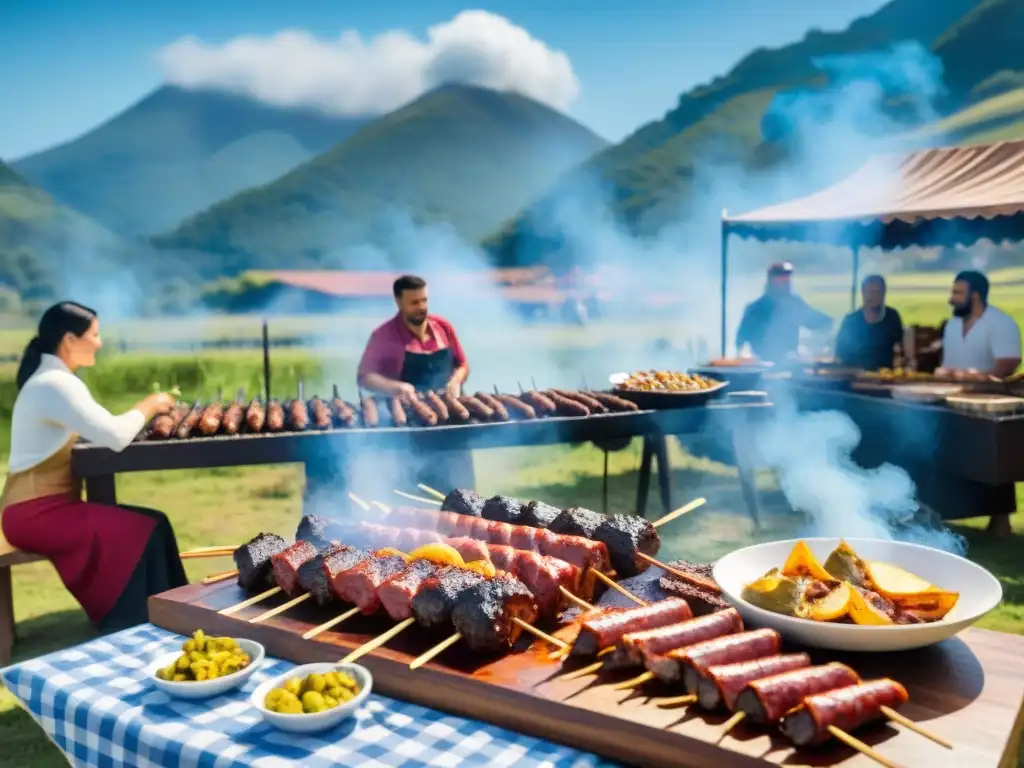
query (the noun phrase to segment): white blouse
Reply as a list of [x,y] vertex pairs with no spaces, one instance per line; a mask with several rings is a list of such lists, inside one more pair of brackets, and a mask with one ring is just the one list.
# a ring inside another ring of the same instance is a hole
[[118,451],[127,447],[145,426],[145,415],[136,408],[116,417],[95,401],[85,383],[72,373],[58,357],[44,353],[40,366],[20,391],[13,405],[11,450],[9,459],[10,473],[20,472],[33,468],[55,454],[76,434],[93,443]]

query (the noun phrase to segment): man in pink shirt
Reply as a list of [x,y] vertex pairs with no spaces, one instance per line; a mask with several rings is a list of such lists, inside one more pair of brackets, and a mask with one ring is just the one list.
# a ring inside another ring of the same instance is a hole
[[[427,391],[444,392],[458,398],[470,372],[466,357],[452,325],[445,319],[429,313],[427,282],[418,276],[405,275],[395,280],[393,292],[398,311],[395,316],[375,329],[371,335],[360,362],[357,381],[360,387],[384,396],[405,399],[414,393]],[[410,447],[396,464],[392,487],[415,490],[416,484],[422,483],[447,493],[455,488],[472,488],[475,484],[471,452],[463,450],[432,451],[428,455]],[[374,481],[382,483],[385,468],[377,466]]]
[[405,275],[395,281],[393,291],[398,311],[395,316],[374,330],[364,351],[358,370],[358,383],[360,387],[388,396],[407,396],[416,391],[445,391],[456,397],[461,396],[461,388],[469,373],[467,360],[453,327],[448,321],[428,312],[428,294],[426,281],[417,276]]

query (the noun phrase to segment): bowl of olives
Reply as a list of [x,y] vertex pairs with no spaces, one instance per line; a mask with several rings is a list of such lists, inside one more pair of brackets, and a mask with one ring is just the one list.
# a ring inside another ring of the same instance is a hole
[[260,644],[252,640],[208,636],[201,630],[196,630],[193,635],[183,642],[180,650],[161,655],[150,664],[147,671],[158,688],[177,698],[197,699],[215,696],[237,688],[247,681],[265,659],[265,648]]
[[356,664],[335,663],[308,664],[296,667],[285,674],[262,683],[252,694],[250,701],[268,724],[286,731],[297,733],[312,733],[330,729],[355,713],[369,695],[372,687],[372,676],[366,668]]

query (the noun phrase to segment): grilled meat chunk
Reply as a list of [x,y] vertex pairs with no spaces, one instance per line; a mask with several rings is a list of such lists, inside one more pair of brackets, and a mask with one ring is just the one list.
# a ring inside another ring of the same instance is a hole
[[552,533],[576,536],[592,539],[595,531],[606,519],[605,515],[580,507],[572,507],[561,511],[559,515],[551,522],[548,528]]
[[271,578],[272,572],[271,557],[285,550],[288,546],[284,539],[276,534],[262,532],[248,542],[234,551],[233,558],[238,574],[238,586],[247,591],[253,591],[260,587],[269,586],[273,583]]
[[411,610],[418,623],[427,628],[445,627],[450,621],[452,610],[460,594],[485,580],[479,573],[448,565],[437,576],[425,580],[411,602]]
[[454,489],[447,495],[442,503],[441,510],[476,517],[481,517],[485,501],[479,494],[474,491],[466,489]]
[[377,591],[381,604],[390,618],[396,621],[402,621],[412,616],[412,609],[411,604],[415,595],[425,581],[438,575],[443,567],[426,560],[417,560],[410,564],[402,571],[386,580]]
[[325,605],[333,601],[334,597],[331,587],[331,581],[324,569],[324,563],[326,559],[352,548],[341,544],[329,544],[326,548],[314,557],[301,565],[298,570],[298,583],[301,590],[310,594],[319,605]]
[[651,522],[642,517],[631,515],[616,515],[606,518],[599,524],[590,537],[605,544],[608,550],[612,566],[620,577],[630,577],[645,570],[649,565],[647,561],[636,556],[638,552],[652,557],[656,556],[660,548],[660,537]]
[[451,614],[452,622],[464,641],[474,652],[485,653],[506,650],[516,642],[522,630],[513,619],[517,618],[527,623],[535,621],[539,613],[531,592],[520,580],[506,573],[499,573],[492,579],[483,581],[459,595]]
[[517,499],[498,495],[487,499],[482,508],[482,517],[489,520],[518,525],[522,507],[521,502]]
[[531,527],[547,529],[560,513],[559,509],[539,501],[534,500],[522,505],[519,523]]
[[308,541],[298,541],[283,551],[274,555],[271,559],[274,578],[278,586],[289,595],[293,597],[299,593],[298,576],[298,570],[302,564],[314,558],[317,554],[317,548]]
[[384,555],[375,553],[352,568],[335,576],[333,580],[333,590],[341,599],[358,607],[363,614],[371,615],[379,609],[381,604],[377,589],[388,579],[404,570],[407,564],[404,558],[398,555]]
[[319,549],[323,548],[333,543],[343,540],[344,534],[342,524],[322,516],[312,515],[307,515],[302,517],[298,526],[295,537],[297,541],[308,541]]

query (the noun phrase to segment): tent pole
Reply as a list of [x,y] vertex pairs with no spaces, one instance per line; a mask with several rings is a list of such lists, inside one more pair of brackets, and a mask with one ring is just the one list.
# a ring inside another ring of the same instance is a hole
[[857,303],[859,282],[859,258],[860,244],[856,243],[852,245],[852,273],[851,296],[851,312],[856,311],[857,307]]
[[725,359],[727,352],[727,310],[726,306],[727,296],[728,256],[728,246],[729,228],[727,220],[727,211],[723,208],[721,223],[721,347],[720,356]]

